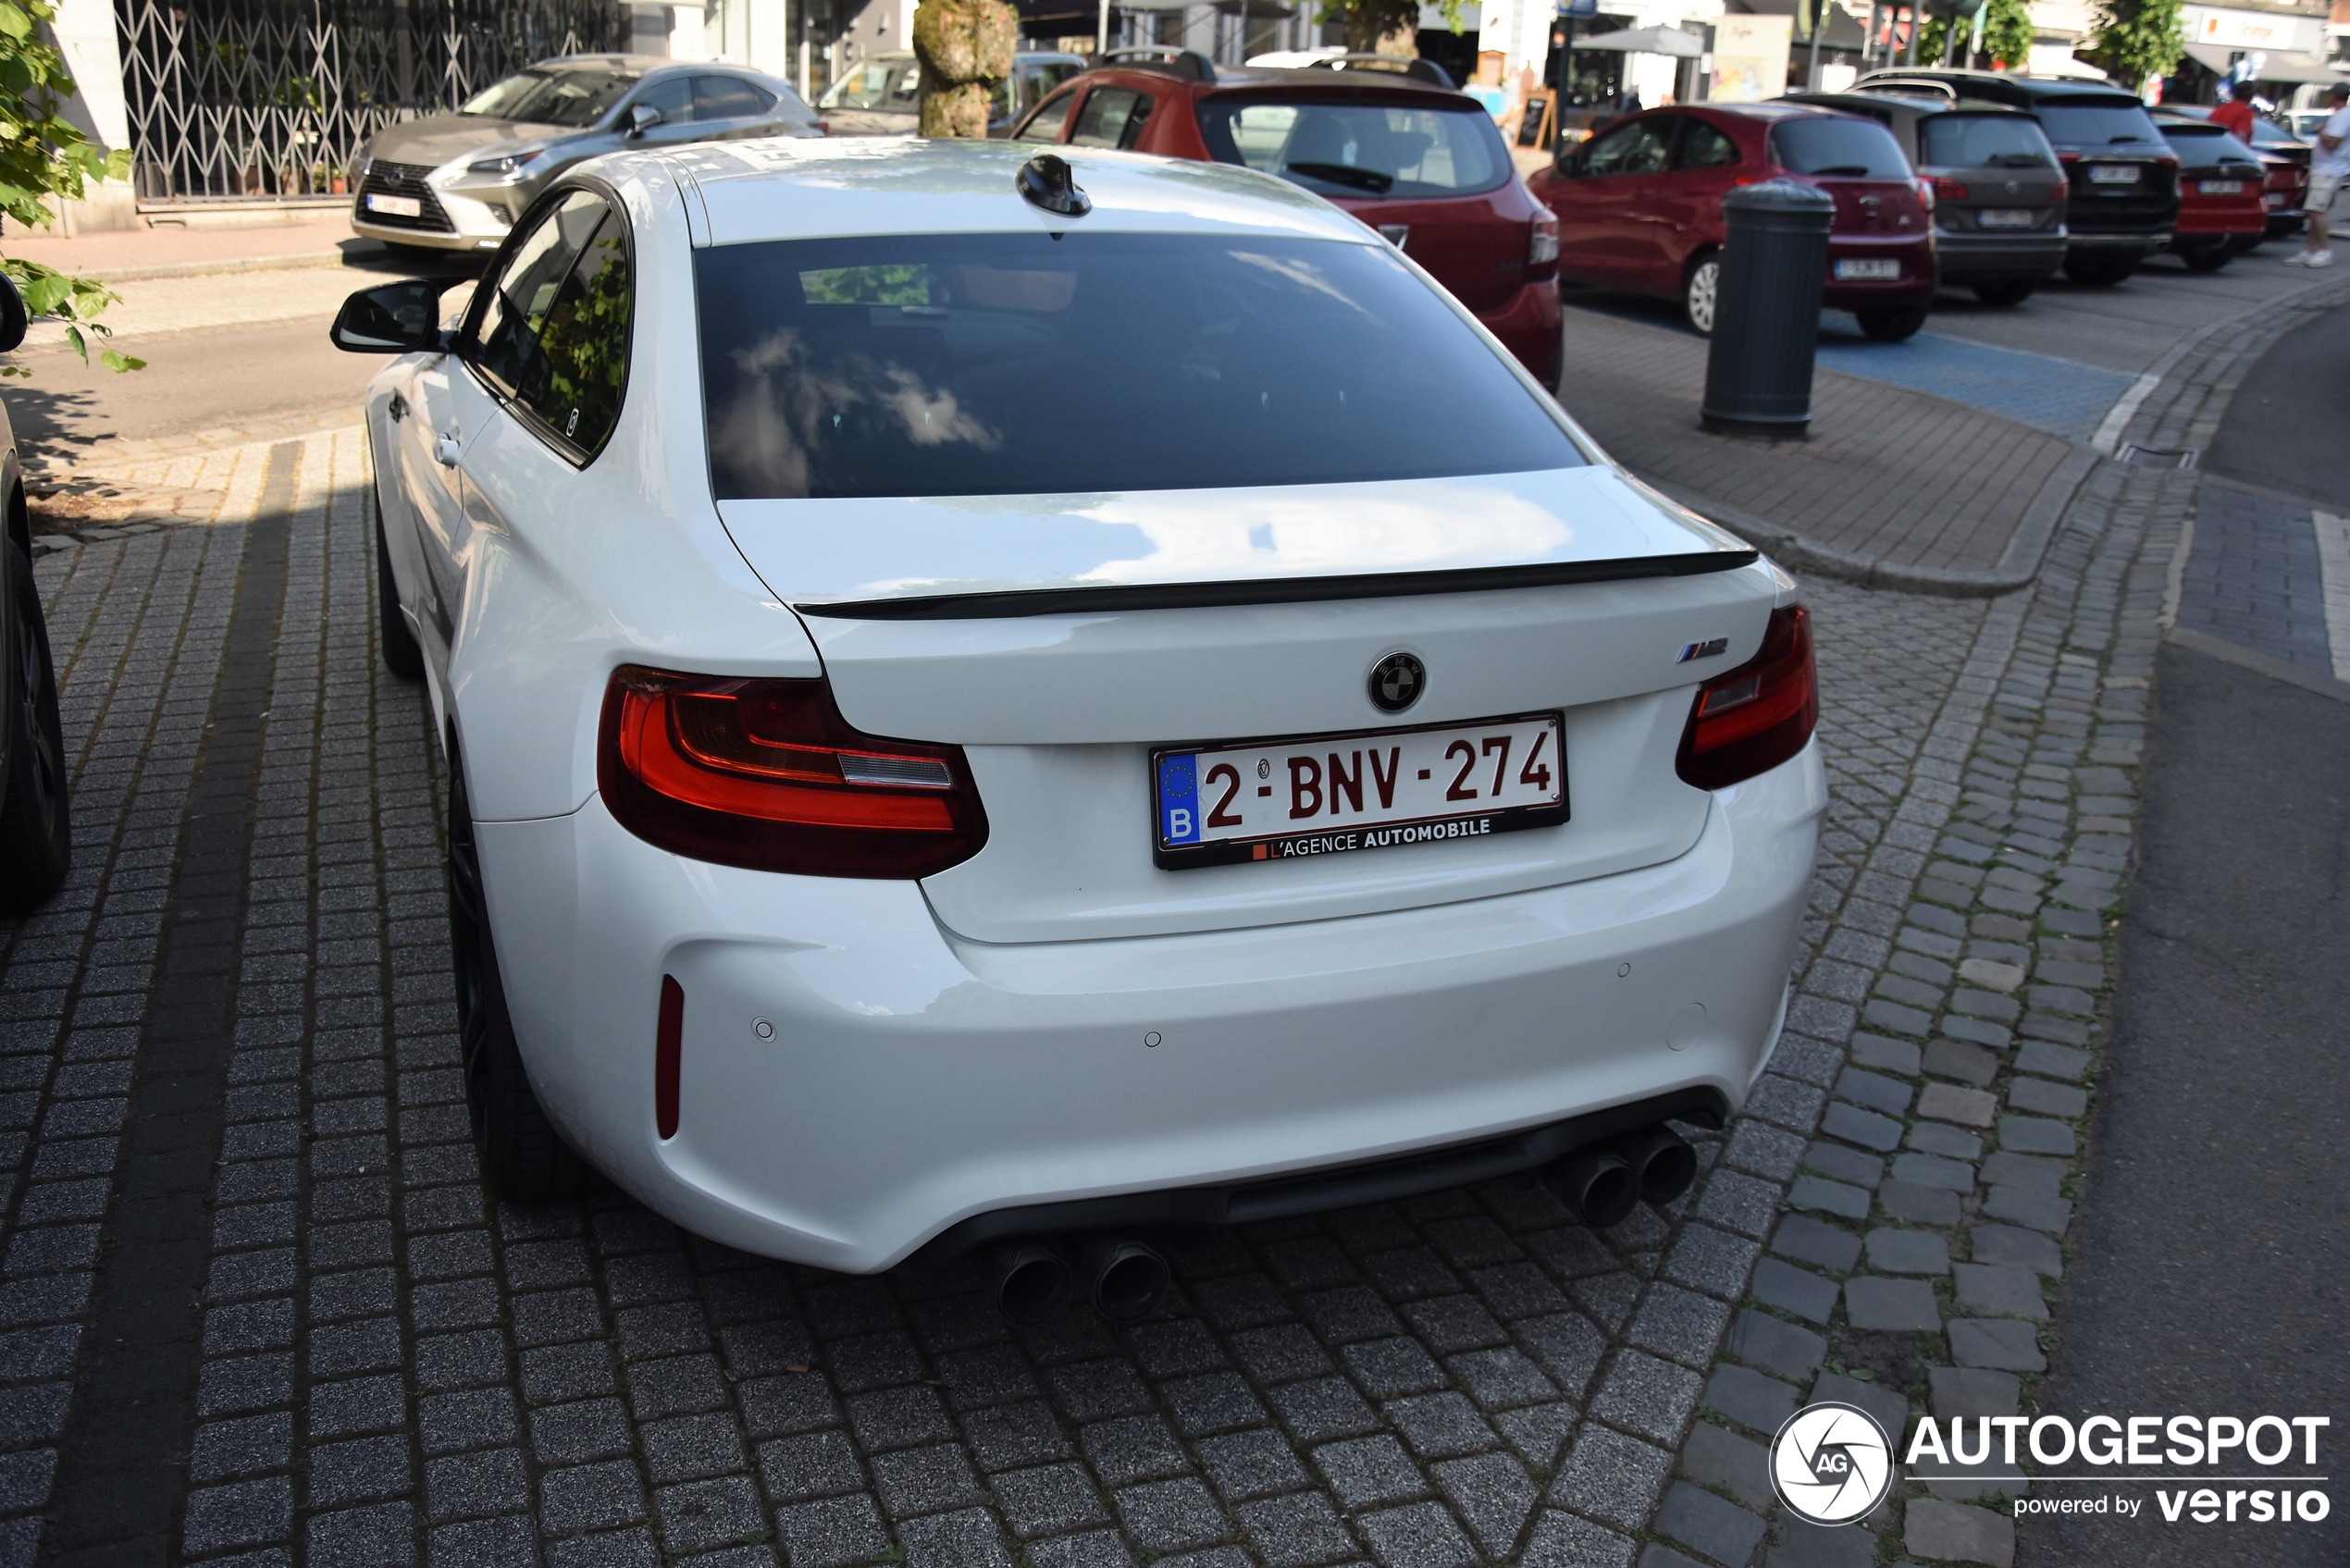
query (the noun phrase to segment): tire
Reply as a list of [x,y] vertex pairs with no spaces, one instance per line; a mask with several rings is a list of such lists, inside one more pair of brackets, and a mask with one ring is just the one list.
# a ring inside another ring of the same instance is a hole
[[521,1056],[507,1007],[482,885],[463,769],[452,747],[448,842],[448,884],[452,960],[458,1004],[461,1056],[475,1144],[484,1180],[498,1197],[527,1203],[575,1196],[589,1189],[593,1172],[563,1140],[536,1096]]
[[2217,244],[2181,253],[2181,259],[2190,272],[2200,274],[2215,273],[2226,266],[2232,257],[2232,249],[2225,244]]
[[383,525],[379,515],[376,528],[378,583],[377,620],[381,656],[388,672],[404,681],[418,681],[425,673],[422,649],[401,610]]
[[2063,270],[2070,280],[2085,287],[2110,287],[2121,283],[2135,271],[2138,264],[2135,259],[2122,261],[2087,256],[2067,257]]
[[1689,326],[1701,335],[1710,336],[1713,327],[1718,300],[1720,268],[1718,253],[1710,252],[1701,255],[1689,268],[1685,280],[1683,305],[1685,318]]
[[2035,291],[2036,284],[2030,282],[2007,281],[1997,283],[1978,284],[1972,287],[1979,301],[1985,305],[2003,308],[2020,305]]
[[1864,334],[1873,340],[1883,342],[1900,342],[1915,335],[1924,324],[1930,315],[1926,306],[1913,306],[1903,308],[1858,311],[1855,315]]
[[0,650],[0,675],[6,683],[0,694],[0,722],[10,726],[9,768],[4,794],[0,792],[0,913],[23,913],[43,903],[62,886],[70,866],[70,829],[67,771],[55,675],[41,601],[28,556],[20,546],[0,534],[0,592],[10,596],[12,612],[6,623],[12,646]]

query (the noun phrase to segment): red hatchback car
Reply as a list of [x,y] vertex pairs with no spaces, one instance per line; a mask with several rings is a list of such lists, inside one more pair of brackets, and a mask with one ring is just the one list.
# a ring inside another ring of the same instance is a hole
[[1184,159],[1242,165],[1280,176],[1334,203],[1385,236],[1441,283],[1546,386],[1555,386],[1561,364],[1561,319],[1555,271],[1556,223],[1529,192],[1490,118],[1478,102],[1446,87],[1438,69],[1416,61],[1413,74],[1379,68],[1283,69],[1218,67],[1194,51],[1120,50],[1043,100],[1012,131],[1013,140],[1123,149]]
[[1787,104],[1691,104],[1629,116],[1572,149],[1531,188],[1560,219],[1560,274],[1571,279],[1680,300],[1692,327],[1711,332],[1718,281],[1718,254],[1725,239],[1721,198],[1736,186],[1783,178],[1815,186],[1837,202],[1823,302],[1853,313],[1869,337],[1890,341],[1911,337],[1923,323],[1937,284],[1930,188],[1918,179],[1899,144],[1883,124],[1853,116]]

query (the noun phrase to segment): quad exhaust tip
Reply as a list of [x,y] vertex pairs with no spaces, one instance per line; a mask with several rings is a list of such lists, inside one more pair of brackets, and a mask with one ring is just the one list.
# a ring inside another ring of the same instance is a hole
[[1058,1243],[1044,1238],[1022,1238],[990,1248],[984,1259],[990,1294],[1002,1316],[1016,1327],[1035,1327],[1050,1319],[1079,1290],[1102,1317],[1126,1324],[1147,1318],[1164,1303],[1172,1274],[1162,1253],[1148,1243],[1130,1238],[1108,1236],[1087,1239],[1073,1260]]
[[1605,1228],[1622,1222],[1641,1201],[1662,1207],[1688,1191],[1697,1173],[1696,1151],[1677,1135],[1661,1124],[1575,1152],[1545,1170],[1542,1179],[1563,1204],[1594,1228]]

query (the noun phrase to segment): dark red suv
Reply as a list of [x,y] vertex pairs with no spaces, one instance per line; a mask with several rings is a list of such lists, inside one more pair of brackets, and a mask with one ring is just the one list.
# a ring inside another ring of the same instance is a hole
[[1490,117],[1478,103],[1450,88],[1440,69],[1426,62],[1336,61],[1348,68],[1273,69],[1218,67],[1194,51],[1119,50],[1042,101],[1012,131],[1014,140],[1124,149],[1185,159],[1244,165],[1288,179],[1347,210],[1390,240],[1453,293],[1546,386],[1555,386],[1560,367],[1561,321],[1555,273],[1556,226],[1550,212],[1528,192]]
[[1923,326],[1938,282],[1929,191],[1887,129],[1872,119],[1800,105],[1773,103],[1676,105],[1627,117],[1568,151],[1554,168],[1532,182],[1533,191],[1560,219],[1560,273],[1575,280],[1680,299],[1692,327],[1711,332],[1723,239],[1722,197],[1738,186],[1782,177],[1817,187],[1837,202],[1823,302],[1855,314],[1867,335],[1884,340],[1906,340]]

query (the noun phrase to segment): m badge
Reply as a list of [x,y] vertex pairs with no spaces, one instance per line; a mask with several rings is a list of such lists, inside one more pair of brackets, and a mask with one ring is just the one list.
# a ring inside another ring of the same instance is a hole
[[1676,661],[1685,663],[1697,660],[1722,655],[1727,651],[1729,640],[1725,637],[1719,637],[1686,645]]

